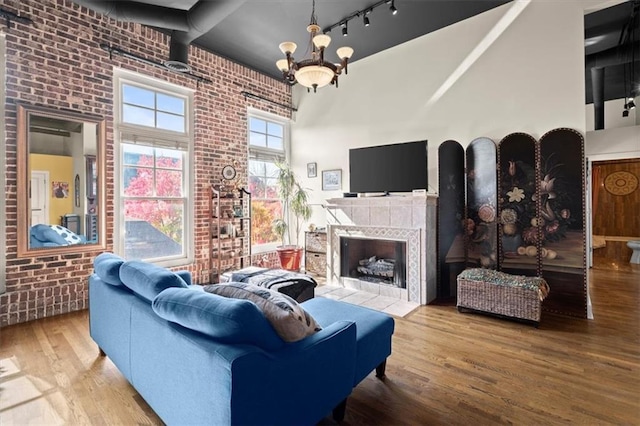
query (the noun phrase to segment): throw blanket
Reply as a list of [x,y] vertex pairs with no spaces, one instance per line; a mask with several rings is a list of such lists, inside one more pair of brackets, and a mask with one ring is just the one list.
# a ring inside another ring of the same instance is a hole
[[547,296],[550,290],[546,281],[540,277],[532,277],[517,275],[513,275],[493,270],[480,268],[473,268],[462,271],[458,278],[470,281],[478,281],[496,285],[518,287],[533,291],[537,291],[540,301],[543,301]]
[[[231,281],[248,283],[278,291],[287,295],[297,300],[300,295],[307,289],[316,287],[317,283],[313,278],[304,274],[280,269],[273,269],[254,267],[248,267],[241,270],[231,273]],[[286,287],[285,292],[279,289]]]

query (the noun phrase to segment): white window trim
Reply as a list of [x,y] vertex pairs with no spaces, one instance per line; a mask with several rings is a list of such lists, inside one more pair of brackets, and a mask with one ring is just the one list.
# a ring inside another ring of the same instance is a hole
[[[151,260],[154,264],[165,267],[181,266],[193,263],[195,258],[194,247],[195,195],[192,191],[195,187],[194,180],[194,151],[193,147],[194,133],[194,113],[193,90],[170,83],[119,68],[114,68],[113,78],[114,106],[114,219],[114,251],[120,255],[124,255],[124,212],[122,208],[123,198],[121,192],[121,158],[122,154],[121,143],[121,134],[129,134],[134,133],[143,136],[149,136],[156,135],[160,132],[171,137],[188,143],[189,147],[185,169],[186,177],[184,190],[188,195],[184,215],[185,220],[184,237],[184,256]],[[153,91],[165,93],[169,95],[184,97],[186,102],[185,120],[186,124],[186,133],[174,132],[167,130],[158,130],[144,126],[127,123],[122,123],[122,113],[121,92],[123,83],[128,83],[148,88]]]
[[[249,118],[253,117],[278,123],[283,125],[284,129],[283,138],[283,148],[285,161],[288,162],[290,158],[291,141],[290,140],[290,128],[291,120],[287,118],[271,113],[250,107],[247,107],[247,131],[246,135],[248,160],[251,158],[250,151],[254,149],[264,154],[267,154],[271,152],[276,156],[282,152],[282,151],[261,147],[252,147],[249,142],[250,138]],[[252,254],[260,254],[275,251],[277,247],[281,245],[281,242],[256,245],[252,243]]]

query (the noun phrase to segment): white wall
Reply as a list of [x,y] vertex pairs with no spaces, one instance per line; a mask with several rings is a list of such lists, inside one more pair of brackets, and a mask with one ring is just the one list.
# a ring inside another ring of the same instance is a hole
[[630,127],[613,128],[587,132],[585,139],[585,155],[591,161],[600,161],[616,159],[633,158],[640,158],[640,126],[632,126]]
[[[465,146],[476,137],[485,136],[497,141],[512,132],[526,132],[537,138],[555,127],[570,127],[585,132],[584,61],[583,15],[585,1],[550,2],[545,0],[523,0],[510,3],[396,47],[355,62],[349,69],[349,75],[340,77],[340,88],[327,87],[309,95],[299,85],[294,92],[294,102],[298,108],[292,128],[292,165],[299,176],[306,176],[306,162],[317,162],[319,178],[305,179],[316,204],[349,190],[348,148],[429,139],[429,179],[431,188],[437,188],[437,147],[447,139],[455,139]],[[343,191],[321,192],[321,170],[343,169]],[[312,222],[324,225],[324,211],[316,207]]]

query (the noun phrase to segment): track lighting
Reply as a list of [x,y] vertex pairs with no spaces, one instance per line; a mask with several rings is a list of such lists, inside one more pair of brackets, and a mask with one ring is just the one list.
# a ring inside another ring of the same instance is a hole
[[623,117],[628,117],[629,115],[629,110],[625,108],[623,111],[622,116]]
[[395,0],[380,0],[364,9],[355,11],[342,19],[336,23],[324,28],[322,31],[325,34],[331,32],[333,28],[342,27],[342,35],[347,37],[348,33],[347,25],[349,21],[362,16],[364,26],[366,27],[370,26],[370,13],[379,6],[389,5],[389,9],[393,15],[396,15],[398,10],[395,6]]
[[627,103],[626,106],[627,106],[629,110],[634,109],[636,106],[634,101],[633,98],[629,98]]
[[395,0],[392,0],[391,3],[391,5],[389,9],[391,11],[392,15],[396,15],[397,13],[397,8],[395,6]]

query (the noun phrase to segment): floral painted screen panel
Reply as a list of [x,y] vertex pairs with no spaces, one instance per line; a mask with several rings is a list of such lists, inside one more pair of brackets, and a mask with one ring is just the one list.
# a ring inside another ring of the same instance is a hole
[[545,302],[545,309],[574,316],[586,317],[587,294],[586,289],[586,266],[584,174],[584,145],[582,135],[573,129],[562,128],[549,131],[540,138],[540,203],[541,243],[540,252],[542,275],[548,282],[551,288],[550,296]]
[[539,195],[537,186],[538,172],[536,167],[538,160],[537,141],[530,135],[523,133],[512,133],[501,140],[499,144],[499,188],[500,210],[499,214],[500,230],[500,267],[505,272],[533,276],[538,274],[539,259],[538,254],[540,243],[540,223],[537,208]]
[[467,192],[466,217],[464,227],[467,268],[479,267],[491,269],[496,269],[498,264],[497,215],[497,153],[496,146],[493,140],[484,137],[474,139],[466,150]]

